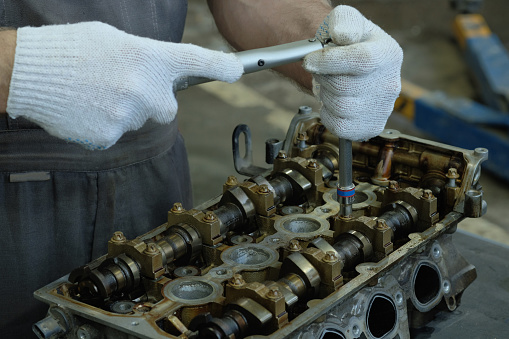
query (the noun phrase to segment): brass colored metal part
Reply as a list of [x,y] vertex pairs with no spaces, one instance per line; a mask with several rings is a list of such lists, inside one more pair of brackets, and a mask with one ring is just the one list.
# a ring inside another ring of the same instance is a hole
[[186,326],[182,323],[179,318],[174,315],[171,315],[167,317],[168,321],[173,325],[176,330],[183,334],[187,334],[189,331]]
[[171,212],[176,213],[181,213],[185,211],[185,209],[184,209],[182,204],[180,202],[176,202],[175,204],[174,202],[173,208],[172,206]]
[[180,224],[185,224],[192,225],[197,231],[201,235],[203,244],[213,246],[220,243],[223,239],[221,232],[221,223],[217,218],[210,222],[206,222],[202,219],[204,219],[205,215],[202,211],[193,209],[184,211],[183,213],[174,213],[170,211],[168,214],[168,220],[167,227]]
[[291,239],[288,246],[288,250],[291,252],[297,252],[302,250],[302,247],[297,239]]
[[237,176],[228,176],[226,183],[227,186],[234,186],[238,185],[238,181],[236,177]]
[[318,163],[315,159],[310,159],[308,163],[307,168],[315,170],[319,168],[320,165]]
[[207,211],[205,214],[204,218],[203,216],[203,221],[207,223],[212,223],[216,221],[217,219],[216,215],[211,211]]
[[[273,170],[241,182],[231,175],[223,185],[222,195],[188,211],[177,202],[168,213],[168,222],[130,241],[117,231],[108,242],[108,254],[85,266],[75,269],[70,275],[36,292],[38,298],[59,308],[52,307],[46,324],[65,323],[67,333],[91,333],[83,323],[105,330],[104,337],[186,338],[213,337],[223,338],[264,336],[268,338],[383,337],[408,337],[409,309],[415,314],[431,312],[442,299],[450,311],[458,307],[462,293],[475,278],[475,268],[467,263],[455,249],[450,235],[464,217],[480,217],[486,209],[479,179],[480,164],[487,158],[487,149],[465,150],[409,136],[390,129],[368,142],[352,142],[352,180],[357,187],[351,213],[346,217],[337,216],[341,209],[336,199],[339,168],[337,138],[326,130],[316,114],[303,110],[292,123],[283,149],[274,160]],[[376,308],[375,301],[384,303],[384,314],[389,314],[386,332],[372,332],[369,311]],[[109,308],[112,300],[118,308]]]
[[153,243],[149,243],[144,251],[145,254],[151,255],[155,255],[159,253],[159,251],[155,244]]
[[266,297],[270,299],[278,299],[282,297],[283,295],[280,291],[278,287],[276,286],[272,287],[270,287],[268,293],[267,291]]
[[375,229],[381,231],[387,230],[389,228],[385,220],[383,219],[378,219],[376,224]]
[[262,306],[271,313],[273,317],[268,324],[271,328],[276,329],[285,325],[288,321],[288,315],[286,308],[285,300],[282,296],[276,299],[272,299],[267,297],[269,290],[264,284],[258,282],[246,283],[242,288],[237,288],[227,285],[225,293],[227,303],[232,303],[241,298],[248,298],[253,300]]
[[433,193],[431,190],[427,189],[425,190],[424,190],[422,195],[422,199],[429,200],[433,199],[434,198]]
[[459,177],[459,175],[456,168],[449,168],[447,175],[446,173],[447,178],[452,179],[458,179]]
[[265,184],[261,184],[263,185],[260,185],[257,191],[260,194],[269,194],[270,192],[270,191],[267,185]]
[[325,254],[325,255],[322,260],[323,261],[327,263],[333,263],[338,261],[338,259],[335,251],[327,251]]
[[111,239],[111,242],[118,243],[123,243],[127,240],[123,233],[124,232],[119,231],[115,231]]
[[241,274],[234,274],[233,278],[229,280],[229,285],[233,287],[242,287],[245,283],[245,282]]

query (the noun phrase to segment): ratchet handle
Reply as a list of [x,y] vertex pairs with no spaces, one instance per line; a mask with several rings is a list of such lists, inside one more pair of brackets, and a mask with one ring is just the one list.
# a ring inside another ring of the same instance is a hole
[[[321,49],[326,46],[330,46],[333,44],[323,45],[318,39],[314,38],[280,45],[234,53],[242,63],[244,70],[244,74],[251,73],[267,69],[270,69],[302,60],[307,54]],[[174,91],[181,91],[195,85],[213,81],[212,79],[201,77],[181,77],[176,80],[174,84]]]

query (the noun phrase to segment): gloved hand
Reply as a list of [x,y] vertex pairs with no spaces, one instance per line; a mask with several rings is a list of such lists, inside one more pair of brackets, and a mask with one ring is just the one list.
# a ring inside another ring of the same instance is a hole
[[400,72],[403,56],[402,50],[396,41],[380,28],[364,17],[354,8],[347,6],[339,6],[333,9],[317,32],[317,38],[323,42],[330,40],[338,46],[324,49],[310,54],[304,59],[304,68],[314,76],[313,91],[322,103],[321,114],[322,121],[328,130],[339,137],[351,140],[366,140],[381,133],[393,109],[393,105],[401,90]]
[[174,79],[184,76],[198,76],[230,82],[238,80],[243,72],[243,65],[234,55],[208,50],[194,45],[162,42],[131,35],[101,22],[86,22],[77,24],[46,26],[37,28],[27,27],[18,29],[16,53],[7,106],[7,113],[14,118],[22,116],[38,124],[49,133],[57,137],[82,144],[90,149],[102,149],[110,147],[127,131],[139,129],[149,119],[162,123],[169,123],[176,117],[177,103],[173,90]]

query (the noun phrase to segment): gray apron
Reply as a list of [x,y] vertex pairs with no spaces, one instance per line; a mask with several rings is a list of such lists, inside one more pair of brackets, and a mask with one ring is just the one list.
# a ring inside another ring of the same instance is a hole
[[[171,125],[161,125],[149,122],[138,131],[126,133],[117,144],[104,151],[89,151],[51,136],[37,126],[21,118],[11,119],[6,115],[0,115],[0,299],[3,305],[0,309],[0,338],[32,338],[31,325],[44,317],[48,306],[32,298],[35,290],[105,253],[107,241],[115,230],[122,230],[130,239],[165,222],[167,214],[173,203],[179,201],[190,209],[192,205],[188,164],[184,143],[175,120]],[[165,41],[180,42],[188,6],[185,0],[0,0],[0,27],[16,27],[72,23],[84,21],[102,21],[132,34]]]

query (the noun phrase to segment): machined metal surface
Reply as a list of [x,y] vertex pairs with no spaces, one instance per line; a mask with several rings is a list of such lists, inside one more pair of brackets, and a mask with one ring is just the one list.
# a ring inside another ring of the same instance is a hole
[[233,175],[226,181],[222,195],[194,209],[185,210],[177,203],[168,213],[168,222],[132,240],[117,232],[108,243],[108,254],[35,292],[35,296],[51,306],[47,317],[33,327],[40,338],[246,338],[408,338],[431,319],[429,315],[455,311],[466,289],[477,276],[475,267],[468,263],[455,247],[452,238],[458,224],[466,217],[480,217],[487,211],[480,184],[480,164],[488,157],[485,150],[467,150],[405,135],[393,130],[385,130],[380,137],[362,143],[352,142],[350,182],[355,185],[356,196],[347,215],[337,200],[338,163],[326,159],[337,159],[340,152],[336,139],[324,129],[317,115],[303,108],[292,122],[283,149],[274,160],[273,169],[240,183]]

